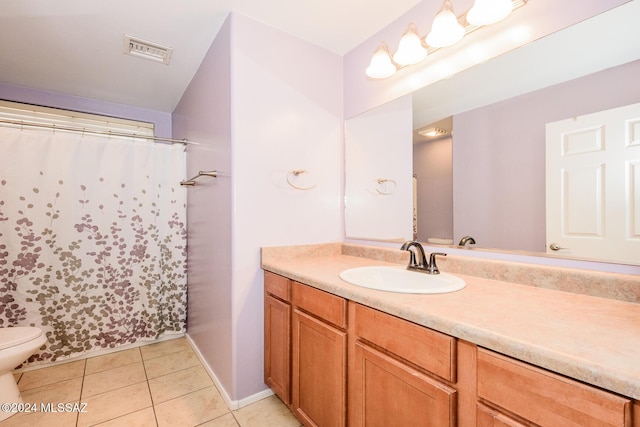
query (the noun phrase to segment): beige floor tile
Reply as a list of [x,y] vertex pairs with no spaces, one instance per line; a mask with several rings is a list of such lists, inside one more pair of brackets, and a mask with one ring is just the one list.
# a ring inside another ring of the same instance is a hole
[[95,427],[124,427],[122,426],[131,427],[156,427],[157,425],[153,408],[149,407],[118,418],[113,419],[109,421],[95,425]]
[[[181,338],[168,341],[87,359],[32,371],[16,375],[25,402],[48,403],[82,402],[87,404],[86,413],[46,413],[18,414],[1,423],[0,427],[30,426],[67,427],[98,425],[102,427],[153,427],[159,426],[244,427],[260,426],[297,427],[301,425],[275,395],[231,413],[186,340]],[[156,406],[152,408],[152,395]]]
[[112,353],[87,359],[86,374],[87,375],[123,366],[143,361],[142,360],[139,348],[132,348],[134,349],[125,350]]
[[73,412],[61,412],[57,413],[47,412],[36,412],[34,413],[25,413],[17,414],[4,421],[0,422],[0,426],[5,427],[75,427],[78,414]]
[[198,427],[239,427],[237,422],[233,415],[231,413],[224,415],[215,419],[199,425]]
[[153,344],[140,347],[143,359],[146,360],[185,350],[191,350],[190,346],[185,338],[181,337],[181,338],[172,339]]
[[34,388],[21,392],[21,397],[25,403],[36,403],[38,406],[42,403],[46,404],[50,403],[54,404],[72,402],[79,402],[82,385],[82,377],[78,377],[56,383]]
[[85,376],[82,391],[82,398],[92,396],[119,388],[130,385],[147,381],[143,364],[140,362],[108,370]]
[[201,365],[199,360],[193,351],[189,350],[187,351],[182,351],[151,359],[144,362],[146,372],[149,379],[161,376],[191,367]]
[[288,408],[274,395],[247,406],[233,412],[234,415],[241,427],[299,427],[301,424],[294,416]]
[[107,421],[138,411],[151,406],[151,399],[147,383],[145,382],[124,387],[104,393],[82,399],[83,403],[87,403],[87,413],[80,413],[78,420],[78,427],[88,426]]
[[34,370],[23,373],[18,384],[20,390],[22,391],[55,383],[73,378],[81,377],[84,375],[85,365],[85,360],[76,361]]
[[181,370],[176,372],[155,378],[149,380],[149,386],[154,404],[160,403],[200,389],[212,386],[213,382],[202,366],[195,366],[190,368]]
[[173,426],[177,426],[184,427],[195,426],[219,417],[224,414],[230,411],[215,387],[209,387],[159,404],[155,406],[156,417],[158,422],[158,427]]

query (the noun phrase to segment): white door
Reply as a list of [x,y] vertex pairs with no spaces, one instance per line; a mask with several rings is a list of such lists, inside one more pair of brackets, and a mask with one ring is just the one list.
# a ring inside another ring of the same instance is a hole
[[640,263],[640,103],[546,124],[546,234],[547,252],[582,258]]

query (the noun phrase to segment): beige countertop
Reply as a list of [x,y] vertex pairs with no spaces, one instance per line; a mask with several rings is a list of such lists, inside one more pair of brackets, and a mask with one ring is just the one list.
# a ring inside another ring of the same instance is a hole
[[263,248],[261,268],[323,290],[515,358],[629,397],[640,399],[640,304],[518,284],[454,273],[466,281],[466,287],[460,291],[444,294],[405,294],[373,290],[349,284],[338,277],[339,273],[348,268],[372,265],[398,265],[393,263],[358,256],[344,255],[334,245],[330,244],[321,250],[301,253],[278,248]]

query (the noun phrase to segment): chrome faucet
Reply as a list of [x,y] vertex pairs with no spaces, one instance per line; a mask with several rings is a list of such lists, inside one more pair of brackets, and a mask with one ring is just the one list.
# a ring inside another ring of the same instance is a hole
[[[420,243],[416,241],[407,241],[401,246],[401,250],[409,251],[410,255],[410,259],[407,268],[409,270],[423,272],[429,274],[440,274],[436,264],[436,256],[440,255],[444,256],[448,255],[445,253],[430,253],[429,263],[427,261],[424,249]],[[416,251],[411,250],[412,247],[417,250],[417,259],[416,256]]]
[[476,244],[476,242],[474,238],[470,236],[466,236],[462,238],[459,243],[459,246],[465,246],[467,243],[472,244]]

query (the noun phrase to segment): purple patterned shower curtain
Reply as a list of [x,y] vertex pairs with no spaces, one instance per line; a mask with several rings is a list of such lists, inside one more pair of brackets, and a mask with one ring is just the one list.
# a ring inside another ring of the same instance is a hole
[[73,357],[93,350],[109,348],[184,332],[186,319],[186,193],[179,183],[185,176],[185,155],[183,146],[43,130],[27,130],[0,127],[0,327],[35,326],[43,329],[48,339],[46,344],[29,362],[55,361]]

